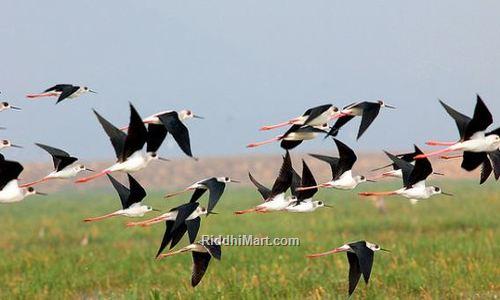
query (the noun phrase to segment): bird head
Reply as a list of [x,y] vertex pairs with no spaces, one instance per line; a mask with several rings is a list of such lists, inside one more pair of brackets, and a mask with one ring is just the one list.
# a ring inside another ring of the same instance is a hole
[[232,179],[228,177],[219,177],[218,176],[217,181],[225,183],[240,183],[240,181],[233,179]]
[[155,152],[148,152],[146,155],[148,161],[156,160],[169,161],[168,159],[161,157]]
[[369,242],[365,242],[367,247],[373,251],[381,251],[379,250],[383,251],[390,252],[390,250],[382,248],[377,244],[371,243]]
[[29,187],[25,189],[24,188],[24,193],[25,197],[33,195],[45,195],[43,196],[47,195],[47,194],[36,191],[33,187]]
[[86,86],[84,86],[83,89],[83,91],[87,92],[96,93],[98,92],[93,91],[93,90]]
[[314,201],[313,204],[314,207],[321,207],[334,208],[331,206],[326,204],[322,201]]
[[83,171],[87,171],[94,172],[94,170],[86,167],[86,166],[82,164],[77,164],[79,165],[75,166],[76,171],[80,172]]
[[204,118],[195,114],[190,110],[180,110],[178,114],[179,118],[181,121],[193,118],[203,119]]
[[11,108],[9,109],[17,110],[21,110],[21,108],[20,107],[12,106],[10,103],[6,102],[1,102],[0,105],[0,109],[2,110],[7,109]]
[[208,211],[205,207],[200,206],[198,207],[197,207],[196,211],[199,216],[203,215],[207,215]]
[[380,107],[384,107],[394,109],[397,107],[390,105],[389,105],[383,101],[382,100],[378,100],[377,103],[379,103]]
[[485,138],[487,142],[492,144],[494,148],[500,148],[500,136],[496,134],[489,134],[491,135],[487,135]]
[[449,196],[453,196],[452,194],[448,193],[442,191],[442,189],[436,186],[431,186],[427,187],[427,191],[428,190],[430,195],[436,195],[441,194]]
[[3,148],[13,147],[18,148],[22,148],[22,147],[18,145],[12,144],[12,142],[8,140],[0,140],[0,149]]

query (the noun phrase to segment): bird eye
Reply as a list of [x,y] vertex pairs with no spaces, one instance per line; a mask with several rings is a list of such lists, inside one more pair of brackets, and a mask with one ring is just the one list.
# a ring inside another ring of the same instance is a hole
[[88,87],[84,87],[84,90],[88,90]]
[[7,102],[2,102],[2,105],[5,106],[9,106],[9,103]]
[[34,188],[33,187],[29,187],[27,190],[29,191],[27,192],[33,192],[34,190]]
[[4,140],[3,143],[4,145],[8,145],[10,143],[6,140]]
[[192,113],[189,109],[187,112],[187,115],[191,115]]
[[333,110],[335,112],[339,111],[340,110],[336,107],[334,107]]
[[229,181],[231,179],[229,177],[225,177],[225,181]]
[[440,188],[436,187],[435,186],[435,191],[438,192],[440,191]]
[[157,155],[156,153],[152,153],[151,156],[152,157],[154,158],[158,156]]
[[365,180],[366,179],[365,176],[361,176],[361,180]]
[[321,205],[324,203],[321,201],[319,201],[318,204]]

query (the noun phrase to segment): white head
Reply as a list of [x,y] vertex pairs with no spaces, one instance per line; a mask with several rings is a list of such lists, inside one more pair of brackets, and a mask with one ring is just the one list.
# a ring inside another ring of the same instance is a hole
[[313,207],[316,208],[323,207],[332,208],[332,206],[328,205],[327,205],[322,201],[313,201]]
[[86,166],[82,164],[77,164],[79,165],[75,165],[74,168],[77,173],[83,171],[88,171],[93,172],[95,171],[91,169],[86,167]]
[[487,142],[492,144],[492,147],[496,148],[500,148],[500,136],[496,134],[489,134],[491,135],[487,135],[485,138]]
[[293,202],[297,202],[298,198],[297,200],[297,197],[292,195],[293,196],[289,196],[288,198],[288,202],[293,203]]
[[82,89],[80,90],[84,90],[82,91],[85,92],[98,93],[92,90],[86,86],[84,86],[80,88]]
[[362,183],[367,181],[367,178],[366,177],[362,175],[357,175],[359,176],[354,176],[353,178],[354,180],[357,184]]
[[228,177],[216,177],[217,181],[225,183],[239,183],[240,181],[232,179]]
[[330,130],[331,129],[329,125],[327,123],[323,123],[325,124],[314,126],[313,127],[315,128],[326,132]]
[[1,110],[10,109],[16,110],[20,110],[22,109],[16,106],[13,106],[7,102],[0,102],[0,112]]
[[335,117],[341,113],[338,107],[334,106],[332,106],[328,109],[328,113],[331,118]]
[[436,186],[430,186],[426,187],[426,189],[427,192],[430,196],[435,195],[441,194],[449,196],[453,196],[452,194],[446,193],[442,191],[442,189]]
[[155,152],[147,152],[146,154],[146,158],[148,162],[154,160],[170,161],[168,159],[161,157]]
[[23,148],[21,146],[10,143],[12,142],[8,140],[0,140],[0,149],[11,147],[19,148]]
[[197,212],[198,216],[205,215],[207,215],[207,211],[208,212],[206,208],[201,206],[198,206],[196,209],[196,214]]
[[371,243],[367,241],[364,243],[366,243],[366,247],[367,247],[373,251],[380,251],[378,250],[389,251],[387,250],[382,248],[377,244]]
[[394,109],[397,108],[391,105],[388,105],[388,104],[381,100],[376,101],[379,103],[380,107],[384,107]]
[[181,120],[181,121],[193,118],[197,118],[202,119],[204,118],[195,114],[190,110],[182,110],[178,112],[179,119]]

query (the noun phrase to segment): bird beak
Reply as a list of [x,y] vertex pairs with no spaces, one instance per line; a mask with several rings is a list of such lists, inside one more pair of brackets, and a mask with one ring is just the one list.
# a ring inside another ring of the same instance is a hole
[[380,249],[381,251],[390,252],[392,251],[387,249],[381,248]]
[[433,172],[434,175],[445,176],[445,174],[437,172]]
[[97,92],[93,90],[89,89],[88,91],[92,93],[96,93],[97,95]]
[[385,107],[392,109],[396,109],[396,107],[391,105],[385,104]]
[[13,144],[12,143],[11,147],[18,148],[24,148],[22,146]]
[[95,172],[95,170],[89,168],[85,168],[85,170],[91,172]]
[[36,191],[35,194],[37,195],[48,196],[48,194],[46,193]]
[[331,208],[333,208],[333,206],[324,204],[324,207]]
[[448,196],[455,196],[453,194],[444,192],[441,192],[441,194]]
[[366,179],[367,182],[377,182],[377,181],[370,179]]
[[202,119],[204,119],[204,117],[197,115],[193,115],[193,118]]
[[12,108],[10,109],[17,110],[23,110],[19,107],[13,106],[9,106]]
[[230,179],[230,182],[235,183],[240,183],[242,182],[238,180]]
[[210,214],[219,214],[219,213],[211,211]]
[[160,210],[153,208],[152,207],[152,211],[155,211],[160,212]]
[[159,160],[163,161],[167,161],[167,162],[171,160],[162,157],[158,157]]

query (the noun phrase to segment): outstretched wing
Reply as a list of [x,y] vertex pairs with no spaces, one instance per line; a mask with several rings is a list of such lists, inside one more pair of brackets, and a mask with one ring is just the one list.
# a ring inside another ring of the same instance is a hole
[[338,168],[339,160],[339,158],[335,157],[328,156],[316,154],[308,154],[311,156],[315,158],[325,162],[329,164],[331,169],[332,178],[334,178],[336,176]]
[[460,140],[464,140],[466,133],[466,131],[467,127],[471,120],[471,118],[457,111],[443,102],[443,101],[439,100],[440,104],[443,106],[446,111],[454,120],[456,124],[460,136]]
[[308,117],[304,123],[304,125],[306,125],[310,122],[318,117],[326,111],[333,106],[330,104],[326,104],[324,105],[318,106],[307,110],[303,115],[304,116],[306,116],[307,114]]
[[193,265],[191,283],[192,287],[193,287],[197,286],[203,277],[208,267],[209,263],[211,259],[211,255],[209,253],[195,252],[193,250],[192,255],[193,261]]
[[70,165],[79,159],[76,159],[78,158],[72,157],[66,152],[60,149],[46,145],[38,143],[34,144],[43,149],[49,153],[52,156],[55,170],[59,171]]
[[187,128],[179,118],[178,113],[174,111],[157,116],[161,121],[167,130],[173,137],[183,152],[187,155],[191,157],[193,156],[191,150],[189,132]]
[[359,264],[359,261],[356,254],[351,252],[346,252],[349,264],[349,292],[348,290],[349,295],[353,295],[352,294],[356,288],[357,285],[361,276],[361,272]]
[[207,215],[210,214],[213,209],[217,203],[220,199],[224,191],[226,183],[218,181],[216,178],[212,178],[202,183],[205,185],[209,191],[209,200],[207,210]]
[[66,87],[62,88],[62,92],[59,96],[57,101],[56,104],[62,101],[70,96],[74,93],[79,90],[80,87],[79,86],[75,86],[69,85],[71,86],[64,86]]
[[121,201],[121,202],[123,209],[127,209],[130,205],[127,200],[130,198],[130,190],[125,186],[119,182],[114,178],[111,175],[107,174],[107,176],[110,181],[117,192]]
[[121,159],[123,155],[124,148],[127,135],[112,124],[100,115],[97,111],[93,110],[99,122],[108,136],[110,140],[115,151],[116,156],[119,161],[123,161]]
[[468,139],[477,132],[485,131],[489,125],[493,124],[493,119],[492,115],[478,94],[477,96],[477,100],[472,120],[468,123],[464,138],[467,140]]
[[23,167],[19,162],[15,161],[11,161],[5,160],[2,155],[0,162],[0,190],[4,190],[3,189],[9,182],[18,178],[20,174],[23,170]]
[[[410,187],[419,182],[426,179],[429,175],[433,173],[432,165],[431,164],[428,158],[422,158],[424,159],[420,159],[416,160],[413,170],[410,175],[408,180],[408,184],[410,184],[406,187]],[[423,154],[423,153],[415,144],[414,146],[416,155]]]
[[408,162],[401,159],[386,151],[384,151],[388,157],[392,160],[397,167],[402,170],[403,182],[404,186],[407,187],[411,187],[410,180],[411,173],[412,173],[415,166]]
[[[310,169],[304,160],[302,160],[303,168],[302,173],[302,177],[301,186],[306,187],[314,186],[318,185]],[[310,189],[302,191],[298,191],[297,194],[297,198],[299,202],[303,200],[312,198],[317,192],[319,188],[313,188],[315,189]]]
[[120,161],[124,161],[130,156],[137,151],[141,150],[144,146],[147,140],[148,133],[146,128],[140,116],[132,104],[130,104],[130,120],[127,135],[124,143],[124,147],[122,155],[120,158]]
[[127,203],[130,206],[135,203],[138,203],[142,201],[146,196],[146,192],[143,187],[139,184],[139,182],[129,174],[127,174],[129,182],[130,194]]
[[371,249],[366,246],[366,242],[361,241],[355,243],[349,244],[349,245],[356,255],[358,259],[359,263],[360,270],[364,277],[365,283],[368,283],[370,276],[372,268],[374,257],[374,253]]
[[293,177],[293,169],[289,152],[287,151],[283,159],[283,162],[279,172],[279,174],[272,187],[271,192],[271,198],[282,193],[285,193],[290,187],[292,183]]
[[270,198],[272,194],[271,190],[258,182],[251,174],[250,171],[248,174],[251,181],[257,188],[258,192],[260,193],[264,200]]
[[148,126],[147,133],[148,131],[147,138],[147,152],[157,152],[159,148],[165,139],[167,135],[168,132],[164,125],[158,124],[149,124]]
[[343,174],[347,171],[351,170],[353,166],[357,159],[357,157],[354,152],[353,150],[343,143],[336,139],[334,139],[335,142],[337,146],[339,154],[339,157],[338,168],[336,168],[336,173],[333,179],[335,180],[339,178]]
[[357,137],[358,140],[372,123],[378,115],[381,107],[379,103],[369,102],[362,102],[364,103],[360,104],[363,111],[362,118]]

